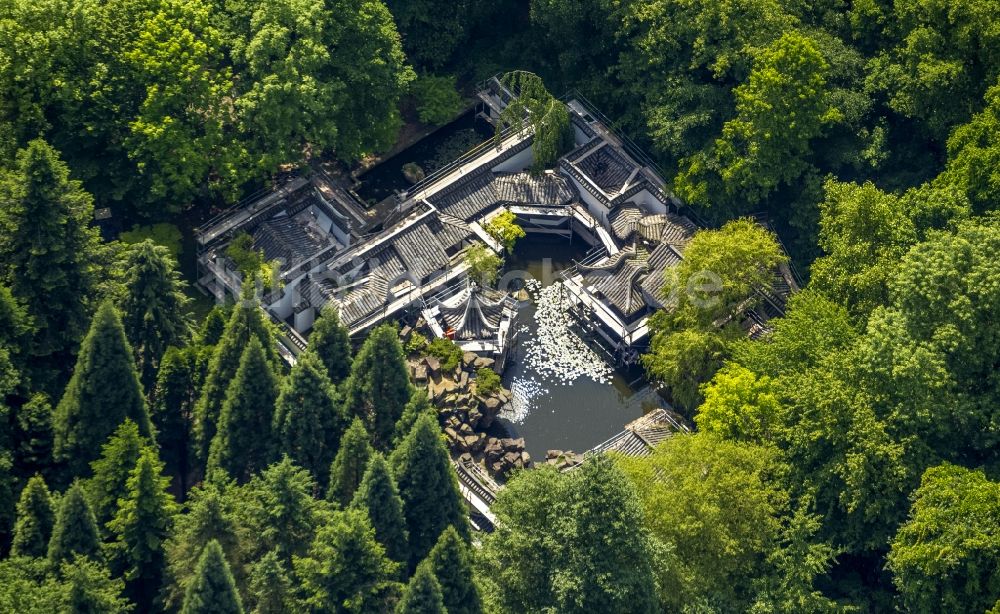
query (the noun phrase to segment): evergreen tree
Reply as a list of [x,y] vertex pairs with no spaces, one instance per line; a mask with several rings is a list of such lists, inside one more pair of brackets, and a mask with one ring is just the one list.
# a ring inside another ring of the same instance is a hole
[[351,501],[365,474],[366,468],[373,451],[369,442],[369,435],[361,420],[355,417],[342,438],[339,449],[330,470],[330,480],[326,498],[330,501],[338,503],[345,508]]
[[431,568],[441,588],[444,605],[449,614],[481,614],[483,610],[481,597],[473,576],[472,555],[468,546],[452,527],[447,527],[442,533],[437,543],[429,554],[426,562]]
[[266,554],[254,565],[250,578],[250,594],[253,602],[251,612],[255,614],[284,614],[292,609],[293,602],[291,581],[279,554],[275,550]]
[[223,307],[216,305],[208,313],[205,317],[197,334],[197,339],[198,343],[208,346],[213,346],[217,344],[221,338],[225,330],[227,323],[227,312]]
[[131,600],[138,605],[141,611],[149,611],[162,585],[166,563],[163,545],[170,532],[177,505],[167,490],[170,480],[162,476],[162,466],[154,449],[146,448],[142,452],[138,461],[128,480],[126,497],[122,499],[117,514],[109,526],[117,538],[113,548],[115,566],[123,572]]
[[38,375],[50,368],[58,372],[87,330],[88,306],[94,285],[91,262],[98,235],[89,226],[93,213],[92,197],[82,189],[80,182],[69,179],[69,170],[52,147],[39,139],[30,142],[27,148],[18,152],[13,171],[0,184],[3,230],[0,234],[0,262],[12,292],[29,310],[34,322],[34,332],[29,351],[30,355],[43,361],[36,365]]
[[282,384],[275,408],[273,428],[278,447],[278,452],[288,454],[295,462],[314,474],[321,487],[327,483],[329,469],[347,424],[339,400],[322,364],[312,353],[307,351],[303,353],[289,375]]
[[105,301],[96,313],[90,330],[82,344],[73,375],[57,408],[54,425],[55,437],[54,455],[67,463],[71,475],[80,476],[97,455],[101,445],[127,417],[132,419],[145,437],[151,434],[151,425],[135,367],[133,356],[125,337],[120,318],[112,305]]
[[317,528],[329,507],[327,503],[314,499],[315,482],[309,472],[296,466],[287,456],[255,477],[247,484],[230,492],[230,496],[237,499],[236,508],[240,525],[254,538],[248,543],[247,560],[257,560],[271,550],[277,551],[285,564],[290,564],[293,556],[303,556],[309,547]]
[[186,496],[192,457],[192,436],[194,409],[197,398],[198,361],[200,348],[195,346],[182,349],[170,347],[163,356],[158,369],[156,384],[153,390],[150,407],[151,419],[157,430],[157,438],[163,460],[168,472],[177,478],[182,498]]
[[388,558],[403,564],[408,562],[408,550],[406,528],[406,520],[403,514],[403,504],[386,462],[381,454],[376,453],[369,462],[367,470],[352,502],[352,507],[365,510],[375,531],[376,538],[384,547]]
[[244,482],[256,472],[265,468],[272,454],[272,423],[277,395],[277,380],[260,341],[252,337],[242,356],[238,370],[231,382],[219,418],[218,429],[212,443],[208,464],[208,474],[215,469],[223,469],[239,481]]
[[385,605],[382,601],[386,584],[396,572],[396,566],[385,557],[384,550],[375,538],[374,532],[365,514],[359,510],[348,510],[335,513],[328,523],[319,529],[306,557],[294,559],[295,571],[300,580],[304,605],[312,611],[325,611],[329,612],[352,611],[368,612],[383,611]]
[[157,365],[168,347],[181,345],[187,336],[189,326],[184,308],[189,301],[183,291],[183,284],[176,269],[176,264],[165,247],[156,245],[150,238],[130,248],[126,261],[125,284],[126,294],[122,304],[122,320],[126,335],[134,348],[144,389],[149,390],[155,381]]
[[97,559],[100,554],[100,540],[94,514],[86,500],[82,487],[77,481],[61,497],[59,509],[48,547],[48,560],[55,566],[77,554]]
[[42,477],[37,475],[30,479],[21,494],[17,507],[17,519],[14,529],[14,536],[11,551],[12,556],[42,557],[46,556],[55,520],[55,516],[49,491]]
[[127,496],[129,476],[135,468],[143,450],[149,443],[141,436],[135,423],[126,419],[103,445],[100,458],[91,463],[93,477],[85,483],[89,501],[92,507],[99,527],[103,529],[117,514],[119,502]]
[[[9,452],[0,451],[0,543],[8,543],[15,523],[16,505],[16,479],[13,473],[13,462]],[[0,420],[2,417],[2,405],[0,405]]]
[[441,587],[430,566],[426,564],[420,564],[411,579],[396,610],[397,614],[447,614],[443,601]]
[[179,608],[189,587],[195,578],[195,571],[203,549],[202,545],[214,540],[220,545],[238,586],[242,585],[242,552],[237,523],[231,500],[217,484],[207,483],[191,491],[191,495],[186,504],[186,513],[177,516],[172,534],[165,546],[169,581],[165,583],[165,606],[174,609]]
[[374,329],[362,346],[352,365],[351,373],[344,385],[345,407],[350,414],[362,418],[372,435],[374,447],[386,452],[391,442],[396,423],[410,397],[411,390],[404,353],[395,328],[387,323]]
[[437,541],[442,531],[451,524],[463,538],[468,539],[469,531],[465,505],[462,499],[450,458],[441,437],[437,422],[429,416],[422,416],[417,421],[410,433],[393,453],[390,461],[403,503],[410,548],[410,568],[415,569],[416,565],[425,557]]
[[436,419],[437,413],[431,404],[426,391],[422,389],[417,389],[412,394],[395,426],[393,438],[392,442],[393,448],[398,447],[399,443],[406,437],[419,417],[425,414],[430,415]]
[[53,410],[47,396],[42,393],[36,393],[16,411],[16,426],[13,439],[17,442],[15,460],[20,473],[26,475],[51,471],[53,464],[52,454],[53,442]]
[[339,384],[346,379],[350,372],[352,363],[351,352],[351,345],[348,330],[340,323],[338,310],[329,304],[322,310],[321,317],[316,320],[309,337],[309,351],[315,353],[325,366],[330,380],[335,384]]
[[198,457],[203,463],[207,460],[222,408],[227,396],[228,389],[237,372],[244,352],[251,338],[257,338],[270,362],[276,364],[276,357],[271,330],[252,292],[252,283],[246,283],[241,298],[233,308],[225,328],[214,349],[208,364],[207,371],[195,412],[195,433]]
[[212,540],[206,545],[195,570],[194,580],[187,590],[181,610],[182,614],[242,614],[243,610],[240,598],[227,562],[218,541]]
[[123,579],[112,577],[106,567],[85,557],[79,556],[62,564],[59,574],[65,581],[67,586],[64,592],[65,605],[61,611],[73,614],[123,614],[132,610],[132,604],[122,596],[124,585]]

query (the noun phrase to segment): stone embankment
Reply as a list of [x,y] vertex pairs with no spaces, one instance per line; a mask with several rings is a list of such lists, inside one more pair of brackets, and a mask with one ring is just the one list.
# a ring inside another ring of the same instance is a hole
[[456,456],[468,455],[476,462],[484,466],[491,475],[501,480],[509,476],[513,470],[531,467],[531,456],[525,451],[523,438],[499,438],[488,435],[486,431],[493,425],[504,405],[510,402],[511,392],[501,387],[494,391],[484,392],[477,390],[476,374],[480,368],[493,368],[494,360],[466,352],[458,366],[453,371],[446,371],[438,358],[431,356],[412,356],[408,358],[410,376],[415,385],[426,388],[431,404],[436,408],[451,452]]

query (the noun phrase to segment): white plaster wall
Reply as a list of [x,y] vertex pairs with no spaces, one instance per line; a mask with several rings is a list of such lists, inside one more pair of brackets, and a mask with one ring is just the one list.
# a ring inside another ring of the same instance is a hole
[[518,153],[511,158],[502,163],[491,168],[492,172],[520,172],[532,165],[534,161],[534,157],[533,148],[529,146],[528,148]]

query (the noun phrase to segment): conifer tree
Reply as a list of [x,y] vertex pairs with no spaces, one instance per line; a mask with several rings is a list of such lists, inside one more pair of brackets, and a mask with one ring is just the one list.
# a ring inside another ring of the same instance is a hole
[[127,343],[117,311],[109,302],[104,302],[95,314],[91,328],[82,344],[73,375],[57,408],[54,425],[55,439],[54,452],[57,460],[65,461],[71,474],[75,476],[81,475],[98,454],[101,446],[126,417],[132,419],[143,436],[151,436],[151,425],[136,371],[132,352]]
[[74,482],[61,499],[59,509],[48,547],[48,558],[51,564],[58,565],[63,561],[71,559],[74,554],[98,559],[100,554],[100,540],[94,515],[84,495],[83,488],[78,482]]
[[87,494],[99,527],[102,531],[117,514],[119,501],[125,498],[128,493],[128,483],[129,477],[136,466],[143,449],[148,445],[148,441],[141,436],[138,428],[133,421],[126,419],[115,431],[102,446],[100,458],[91,463],[93,477],[85,483]]
[[16,450],[16,464],[21,475],[50,472],[53,465],[52,453],[53,443],[53,410],[46,394],[36,393],[16,411],[16,429],[13,437],[17,443]]
[[329,470],[347,425],[347,421],[334,389],[322,364],[316,356],[307,351],[303,353],[289,375],[282,384],[275,408],[273,428],[278,447],[278,452],[287,454],[298,464],[311,472],[322,487],[327,483]]
[[194,409],[197,398],[197,367],[199,348],[195,346],[181,349],[170,347],[163,356],[159,366],[150,406],[151,419],[155,427],[163,461],[169,473],[177,477],[182,497],[186,496],[192,457],[192,436]]
[[211,446],[208,465],[208,474],[215,469],[223,469],[240,482],[245,482],[256,472],[265,468],[272,455],[272,424],[277,394],[277,380],[260,341],[256,337],[251,339],[244,352],[234,378],[231,382],[219,418],[217,431]]
[[12,556],[42,557],[46,556],[55,521],[55,516],[50,494],[43,478],[36,474],[28,482],[21,494],[17,507],[17,515],[11,552]]
[[0,202],[3,202],[0,238],[0,262],[13,295],[27,307],[33,319],[34,332],[29,351],[32,356],[43,359],[36,374],[41,375],[49,368],[58,370],[87,330],[88,308],[94,285],[92,261],[98,234],[89,225],[93,215],[92,199],[77,180],[69,180],[69,170],[52,147],[39,139],[30,142],[26,148],[18,152],[13,171],[0,185]]
[[242,552],[238,528],[231,501],[217,483],[207,483],[191,491],[191,495],[186,504],[187,512],[177,516],[172,534],[165,545],[169,581],[165,583],[165,605],[171,609],[179,608],[190,585],[195,577],[194,572],[203,549],[203,545],[213,540],[220,545],[238,586],[242,585]]
[[274,550],[264,555],[253,567],[250,578],[250,594],[253,602],[251,612],[255,614],[284,614],[292,609],[293,602],[291,581],[279,554]]
[[122,499],[117,515],[108,526],[117,537],[112,549],[115,568],[122,572],[127,582],[127,591],[132,601],[138,605],[141,611],[149,611],[162,585],[166,563],[164,551],[164,543],[170,533],[177,506],[172,497],[167,491],[169,479],[162,476],[162,464],[152,448],[144,448],[128,480],[126,497]]
[[441,587],[429,565],[421,563],[412,577],[404,592],[401,600],[396,610],[397,614],[447,614],[443,601]]
[[213,346],[218,343],[223,334],[227,324],[227,312],[223,307],[216,305],[209,312],[205,317],[197,334],[197,342],[202,345]]
[[352,363],[351,354],[351,345],[348,330],[340,323],[338,310],[331,305],[327,305],[322,311],[321,316],[315,323],[309,337],[309,351],[314,352],[326,367],[329,378],[335,384],[339,384],[346,379],[350,372]]
[[362,422],[359,418],[355,417],[342,438],[338,451],[330,470],[330,480],[326,498],[332,502],[338,503],[345,508],[351,501],[365,474],[366,468],[373,451],[369,441],[369,435]]
[[426,415],[419,418],[411,431],[389,459],[403,503],[410,548],[410,568],[415,569],[416,565],[425,557],[437,541],[442,531],[451,524],[465,540],[469,538],[469,530],[465,505],[462,499],[448,453],[441,438],[437,421]]
[[123,614],[132,610],[132,604],[123,596],[124,582],[119,578],[112,578],[106,567],[85,557],[76,556],[72,561],[64,562],[60,569],[60,576],[65,580],[67,587],[63,612],[75,614]]
[[365,341],[353,362],[350,375],[344,384],[345,407],[350,414],[362,418],[371,433],[375,449],[387,451],[391,443],[396,424],[410,398],[411,390],[404,353],[395,328],[388,323],[374,329]]
[[240,598],[227,562],[218,541],[212,540],[206,545],[198,562],[193,581],[187,589],[181,613],[186,614],[242,614],[243,610]]
[[184,306],[189,302],[183,291],[183,284],[176,269],[176,264],[165,247],[156,245],[150,238],[130,248],[126,261],[125,284],[126,293],[122,305],[122,319],[125,332],[135,351],[141,380],[145,390],[149,390],[155,381],[156,367],[167,348],[172,345],[180,346],[190,331]]
[[375,453],[369,462],[363,479],[355,495],[351,506],[366,512],[375,531],[376,538],[384,547],[388,558],[405,565],[409,562],[406,528],[406,520],[403,514],[403,504],[386,462],[381,454]]
[[433,416],[436,420],[437,412],[431,404],[426,391],[427,390],[419,389],[414,391],[406,405],[401,416],[395,426],[393,438],[392,442],[393,448],[397,447],[410,431],[417,420],[422,415],[427,414]]
[[270,328],[253,294],[253,284],[247,282],[243,289],[243,295],[232,310],[225,328],[214,349],[208,364],[207,371],[195,412],[195,433],[199,460],[206,462],[216,431],[219,418],[229,387],[237,372],[244,352],[251,338],[258,339],[270,363],[276,364],[277,357]]
[[381,602],[385,585],[397,573],[396,565],[386,558],[382,546],[377,541],[367,517],[361,510],[348,510],[335,513],[328,523],[319,529],[306,557],[294,559],[295,572],[300,579],[304,605],[312,611],[338,612],[343,611],[358,611],[367,612],[384,611],[385,604]]
[[440,585],[445,608],[449,614],[482,614],[483,608],[481,597],[473,576],[472,559],[469,547],[452,527],[448,527],[442,533],[437,543],[428,555],[426,562],[431,568]]
[[296,466],[286,455],[281,461],[272,465],[245,485],[233,491],[232,496],[238,498],[239,524],[254,538],[248,545],[247,560],[255,560],[272,550],[277,552],[284,563],[290,564],[293,556],[304,556],[313,538],[317,528],[329,507],[326,503],[314,498],[315,482],[309,472]]

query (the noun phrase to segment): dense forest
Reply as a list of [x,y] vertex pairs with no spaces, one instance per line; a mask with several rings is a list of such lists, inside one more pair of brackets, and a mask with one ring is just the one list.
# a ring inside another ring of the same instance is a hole
[[[458,0],[0,0],[0,607],[1,612],[757,612],[1000,612],[1000,29],[998,0]],[[105,240],[92,223],[98,208],[132,224],[178,223],[194,212],[230,205],[284,172],[320,161],[346,170],[392,148],[405,124],[447,122],[479,80],[513,68],[533,71],[556,93],[578,91],[649,152],[676,195],[710,227],[693,238],[675,283],[709,269],[724,280],[722,299],[709,311],[686,299],[656,317],[653,343],[643,361],[649,376],[696,428],[641,458],[595,457],[568,474],[544,466],[513,477],[496,502],[497,530],[474,536],[432,405],[408,380],[403,348],[392,326],[379,327],[355,348],[333,312],[323,314],[294,368],[278,357],[273,326],[249,293],[234,305],[197,310],[176,253],[153,241]],[[807,283],[764,339],[748,340],[731,317],[763,272],[786,257],[772,236],[741,216],[766,214]]]

